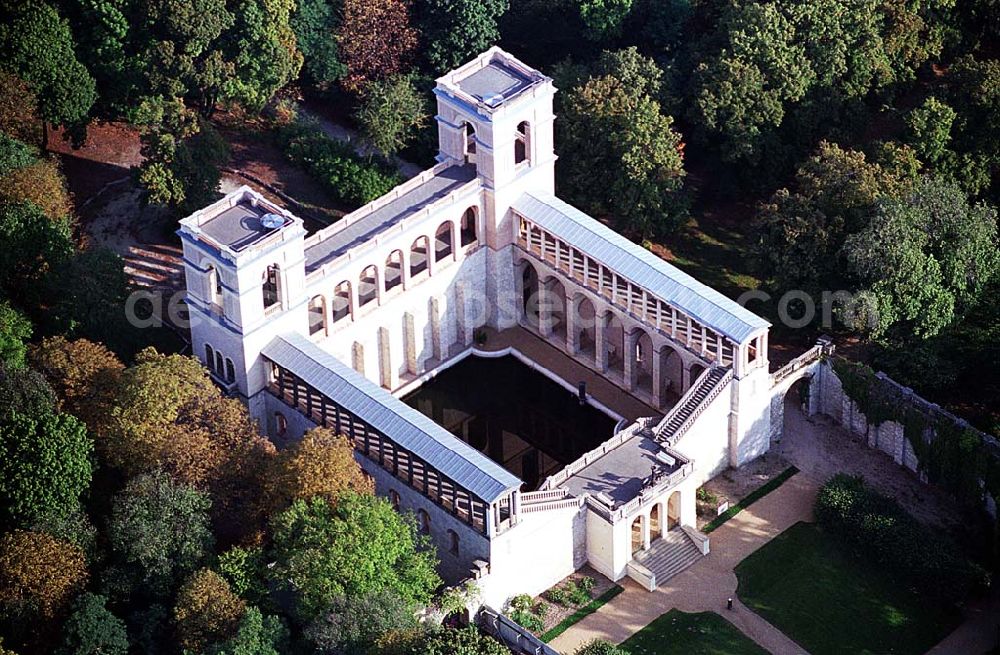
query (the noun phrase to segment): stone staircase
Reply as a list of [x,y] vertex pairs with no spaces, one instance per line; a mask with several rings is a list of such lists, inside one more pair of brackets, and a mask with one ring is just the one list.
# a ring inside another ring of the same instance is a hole
[[713,367],[704,373],[672,409],[664,417],[653,429],[654,438],[658,441],[672,446],[680,439],[697,417],[719,393],[732,376],[732,367]]
[[652,543],[650,548],[635,555],[634,560],[653,574],[657,586],[661,585],[669,579],[684,570],[704,556],[702,548],[690,538],[682,528],[676,528],[667,532],[663,539],[657,539]]

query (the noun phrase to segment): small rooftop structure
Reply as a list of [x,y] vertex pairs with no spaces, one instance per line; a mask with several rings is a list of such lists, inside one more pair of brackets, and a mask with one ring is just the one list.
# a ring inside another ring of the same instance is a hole
[[439,165],[427,172],[402,184],[385,196],[349,214],[333,225],[311,237],[305,246],[306,272],[311,273],[327,262],[346,253],[352,248],[360,246],[401,221],[439,200],[476,178],[476,167],[471,164],[445,166]]
[[510,54],[497,47],[493,47],[472,61],[448,73],[437,80],[439,89],[443,89],[449,94],[491,112],[522,93],[531,88],[552,80],[520,61]]
[[263,242],[283,228],[300,221],[284,209],[272,203],[247,186],[243,186],[218,201],[194,213],[181,221],[181,230],[221,250],[234,255]]

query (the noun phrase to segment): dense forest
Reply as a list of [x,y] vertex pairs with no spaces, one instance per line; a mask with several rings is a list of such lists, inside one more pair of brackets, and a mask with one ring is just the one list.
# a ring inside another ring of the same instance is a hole
[[[92,144],[97,126],[120,123],[139,134],[142,158],[131,173],[144,205],[159,209],[168,233],[182,216],[216,198],[234,131],[261,137],[325,190],[340,213],[368,202],[401,181],[400,160],[430,166],[437,147],[431,91],[436,77],[496,43],[552,77],[557,87],[557,184],[560,195],[731,296],[761,290],[772,299],[747,305],[775,322],[774,342],[795,349],[828,332],[851,353],[992,432],[1000,434],[1000,247],[996,206],[1000,199],[1000,6],[990,0],[283,0],[0,0],[0,250],[0,653],[502,653],[498,644],[467,628],[426,632],[413,619],[416,607],[451,615],[466,599],[440,592],[434,553],[413,521],[373,495],[343,439],[320,429],[280,454],[260,435],[241,403],[223,396],[169,328],[135,329],[124,318],[132,285],[119,256],[89,238],[54,149]],[[365,139],[364,153],[330,136],[306,107],[318,104]]]

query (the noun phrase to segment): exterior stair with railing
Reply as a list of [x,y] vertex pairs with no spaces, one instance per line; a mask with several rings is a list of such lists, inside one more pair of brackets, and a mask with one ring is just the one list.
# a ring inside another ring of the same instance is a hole
[[662,539],[655,539],[649,548],[636,554],[633,559],[652,574],[655,586],[661,585],[693,564],[705,555],[702,545],[695,542],[693,538],[682,528],[676,528],[667,532]]
[[654,438],[660,442],[672,446],[679,440],[701,412],[719,395],[724,387],[732,378],[732,368],[717,366],[706,371],[671,410],[664,417],[653,429]]

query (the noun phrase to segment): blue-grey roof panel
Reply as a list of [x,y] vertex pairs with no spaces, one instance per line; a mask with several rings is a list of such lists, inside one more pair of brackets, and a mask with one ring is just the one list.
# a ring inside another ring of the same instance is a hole
[[390,393],[347,366],[300,334],[291,333],[276,337],[262,351],[263,356],[285,368],[403,448],[422,459],[458,485],[488,503],[494,502],[506,493],[521,486],[522,481],[498,464],[470,446],[424,415],[397,399]]
[[550,194],[530,192],[522,194],[512,205],[513,209],[546,230],[603,263],[619,274],[653,293],[706,326],[739,343],[770,326],[768,322],[727,297],[641,247],[574,207]]

